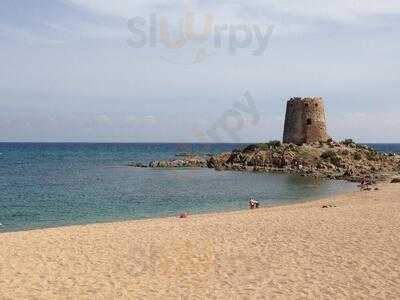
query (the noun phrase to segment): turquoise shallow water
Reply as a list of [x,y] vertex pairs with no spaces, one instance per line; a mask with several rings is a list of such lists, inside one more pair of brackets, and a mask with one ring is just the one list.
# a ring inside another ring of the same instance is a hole
[[355,188],[354,184],[283,175],[233,172],[218,172],[208,169],[164,170],[142,169],[127,166],[129,161],[146,162],[156,159],[172,158],[177,152],[216,153],[233,149],[242,145],[226,144],[22,144],[0,143],[0,224],[0,231],[10,231],[78,224],[178,215],[178,212],[201,213],[243,209],[247,208],[247,199],[252,196],[260,200],[262,206],[290,203],[352,190]]

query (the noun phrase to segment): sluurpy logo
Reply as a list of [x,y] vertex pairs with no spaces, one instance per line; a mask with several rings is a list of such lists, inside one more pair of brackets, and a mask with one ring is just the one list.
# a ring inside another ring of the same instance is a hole
[[128,29],[132,35],[127,41],[128,45],[133,48],[139,48],[150,47],[155,48],[161,45],[168,51],[162,51],[168,54],[160,55],[163,60],[170,63],[188,65],[202,63],[212,54],[219,50],[224,50],[230,55],[235,56],[239,49],[251,48],[251,54],[255,56],[263,55],[266,51],[270,39],[274,29],[273,25],[260,26],[258,25],[236,24],[216,24],[215,17],[211,14],[204,14],[201,29],[197,31],[195,13],[193,12],[186,12],[183,17],[179,18],[175,22],[164,16],[160,16],[154,13],[149,15],[147,18],[141,17],[134,17],[128,21]]

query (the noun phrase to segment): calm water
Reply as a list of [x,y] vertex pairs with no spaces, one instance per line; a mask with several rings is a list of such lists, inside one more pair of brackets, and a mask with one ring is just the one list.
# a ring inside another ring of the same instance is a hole
[[[188,170],[164,170],[140,169],[127,166],[129,161],[141,162],[145,163],[155,159],[169,159],[179,152],[216,153],[233,149],[242,145],[224,144],[26,144],[0,143],[0,224],[0,231],[7,231],[119,220],[171,216],[183,211],[199,213],[243,209],[247,208],[247,199],[251,196],[257,197],[263,206],[296,201],[323,196],[354,189],[354,184],[334,181],[327,181],[291,176],[233,172],[217,172],[208,169]],[[400,152],[400,145],[375,145],[376,149]]]

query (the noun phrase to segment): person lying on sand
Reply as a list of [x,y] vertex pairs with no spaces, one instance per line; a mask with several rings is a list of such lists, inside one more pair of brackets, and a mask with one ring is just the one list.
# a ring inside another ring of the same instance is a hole
[[362,192],[363,191],[369,191],[373,189],[369,186],[371,186],[376,183],[374,179],[368,176],[366,176],[361,182],[361,184],[359,186]]

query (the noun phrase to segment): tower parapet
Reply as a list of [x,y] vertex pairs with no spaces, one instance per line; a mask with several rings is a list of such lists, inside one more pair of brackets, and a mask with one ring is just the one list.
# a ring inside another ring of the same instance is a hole
[[283,141],[285,143],[292,143],[297,144],[310,143],[322,141],[326,141],[330,138],[327,133],[327,127],[326,122],[324,101],[322,97],[306,97],[304,98],[296,97],[290,99],[287,103]]

